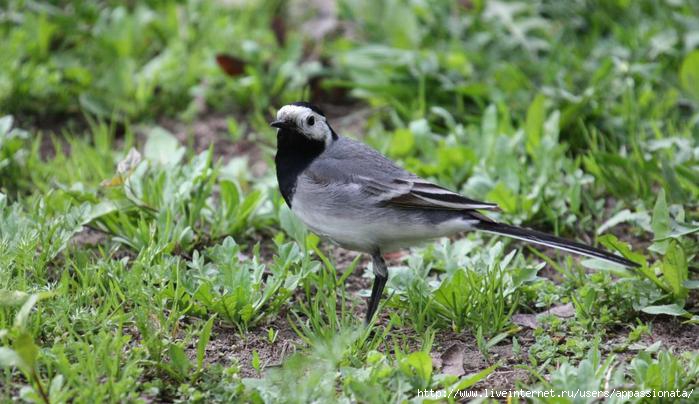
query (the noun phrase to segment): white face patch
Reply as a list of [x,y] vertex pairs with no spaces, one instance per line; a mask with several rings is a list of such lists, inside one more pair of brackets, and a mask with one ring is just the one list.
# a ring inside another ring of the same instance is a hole
[[299,128],[299,132],[309,138],[325,142],[326,144],[330,142],[332,138],[332,133],[326,121],[325,117],[304,106],[290,105],[286,105],[278,111],[276,119],[281,121],[292,122]]

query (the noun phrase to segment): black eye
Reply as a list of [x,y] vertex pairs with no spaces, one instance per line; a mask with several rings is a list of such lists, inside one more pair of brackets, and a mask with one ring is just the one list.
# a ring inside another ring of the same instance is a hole
[[315,122],[315,120],[313,116],[309,116],[311,117],[308,117],[306,121],[309,126],[313,126]]

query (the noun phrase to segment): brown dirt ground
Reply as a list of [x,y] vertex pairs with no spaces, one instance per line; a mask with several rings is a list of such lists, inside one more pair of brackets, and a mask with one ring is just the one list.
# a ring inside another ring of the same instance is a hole
[[[266,369],[281,366],[284,359],[295,352],[298,347],[302,346],[302,341],[288,323],[286,313],[280,313],[280,315],[272,319],[268,323],[259,325],[242,335],[235,329],[217,324],[212,331],[211,338],[206,349],[205,363],[210,364],[216,363],[224,365],[239,364],[241,368],[241,377],[260,377],[261,375],[252,365],[253,352],[258,351],[262,373]],[[187,350],[188,356],[193,360],[196,356],[196,340]],[[272,343],[268,337],[269,328],[278,332],[276,339]]]
[[203,152],[213,145],[214,155],[227,160],[233,157],[247,156],[251,172],[256,176],[262,175],[268,168],[259,145],[249,140],[249,133],[244,134],[239,141],[234,142],[229,134],[228,123],[229,114],[212,112],[203,115],[191,123],[185,123],[169,118],[160,119],[160,125],[171,132],[183,145],[187,145],[197,153]]
[[432,355],[439,357],[456,345],[463,354],[463,370],[466,375],[478,372],[496,363],[501,364],[487,378],[473,386],[472,390],[481,390],[487,388],[493,390],[514,389],[516,381],[528,381],[528,374],[524,370],[514,368],[525,361],[528,347],[535,341],[531,330],[524,329],[516,335],[521,347],[521,353],[519,357],[513,352],[511,339],[507,339],[492,348],[489,358],[484,357],[477,347],[476,338],[469,332],[456,333],[451,331],[444,331],[437,334]]

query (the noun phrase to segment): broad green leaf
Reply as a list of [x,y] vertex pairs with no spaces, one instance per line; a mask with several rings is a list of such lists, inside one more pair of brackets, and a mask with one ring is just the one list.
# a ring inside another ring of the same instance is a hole
[[679,239],[681,237],[687,236],[695,233],[699,233],[699,226],[691,227],[684,224],[676,223],[670,233],[666,237],[655,241],[661,241],[673,238]]
[[4,290],[0,290],[0,306],[17,306],[23,304],[30,295],[24,292],[18,291]]
[[495,364],[477,373],[468,375],[461,378],[457,385],[455,386],[455,390],[464,390],[469,388],[484,379],[492,373],[498,366],[498,364]]
[[63,375],[59,374],[57,374],[52,380],[49,389],[49,395],[51,398],[51,402],[58,401],[56,398],[59,395],[64,384],[64,379]]
[[[11,115],[8,115],[0,117],[0,137],[7,135],[12,127],[13,122],[13,118]],[[3,143],[1,142],[0,142],[1,145]]]
[[197,345],[197,369],[201,370],[203,365],[205,354],[206,347],[208,344],[210,338],[215,317],[213,315],[204,325],[201,331]]
[[88,92],[86,92],[79,95],[79,102],[82,108],[87,111],[103,118],[106,118],[110,116],[110,107],[105,104],[104,100],[97,96]]
[[648,306],[642,309],[643,312],[656,315],[661,314],[669,315],[674,316],[684,316],[689,314],[685,309],[676,304],[669,304],[667,305],[660,305]]
[[253,304],[254,303],[248,302],[246,303],[240,307],[239,314],[242,320],[246,323],[250,321],[255,313],[255,310],[253,306]]
[[592,259],[585,259],[581,261],[581,265],[586,268],[592,269],[600,271],[607,271],[621,277],[628,277],[633,275],[633,272],[618,264],[603,260],[591,258]]
[[663,189],[667,189],[669,193],[670,199],[676,201],[685,200],[686,198],[684,191],[678,180],[677,173],[674,167],[674,164],[669,162],[666,158],[662,158],[661,163],[661,170],[663,178],[662,183],[663,185]]
[[[668,234],[670,232],[671,226],[669,213],[666,201],[664,189],[660,188],[653,211],[653,215],[651,225],[654,235],[654,239],[657,240],[664,239]],[[668,243],[667,241],[657,242],[650,247],[651,250],[664,254],[667,248]]]
[[510,333],[508,332],[503,332],[499,334],[488,340],[486,345],[488,349],[490,349],[499,343],[510,335]]
[[661,188],[655,203],[651,225],[654,233],[654,238],[660,238],[664,237],[670,232],[670,222],[669,213],[666,201],[664,189]]
[[15,327],[24,328],[27,319],[31,310],[39,299],[39,294],[31,294],[26,300],[18,312],[15,317],[15,321],[14,323]]
[[22,367],[26,368],[26,366],[22,359],[17,352],[9,348],[5,347],[0,347],[0,367]]
[[305,239],[308,231],[304,225],[291,211],[285,204],[279,210],[279,220],[281,228],[298,243],[301,245],[305,245]]
[[320,237],[313,233],[308,233],[306,237],[306,250],[312,250],[318,245],[320,241]]
[[680,68],[680,81],[685,91],[692,95],[695,99],[699,100],[699,50],[694,50],[685,57]]
[[494,152],[493,148],[498,135],[498,119],[496,106],[491,104],[486,109],[483,115],[481,123],[481,138],[483,142],[481,146],[482,153],[489,155]]
[[412,376],[412,375],[416,376],[425,383],[429,383],[432,375],[432,360],[427,352],[419,351],[410,354],[401,360],[401,368],[405,374]]
[[613,216],[597,228],[596,234],[600,235],[604,233],[609,229],[621,223],[629,222],[640,226],[644,228],[649,228],[650,218],[647,211],[632,212],[628,209],[624,209]]
[[19,396],[22,401],[32,403],[39,403],[44,402],[44,400],[34,387],[29,385],[25,385],[20,389]]
[[154,127],[149,133],[144,149],[145,158],[151,161],[165,165],[173,165],[179,163],[185,152],[185,148],[181,147],[178,140],[169,132],[163,128],[159,127]]
[[28,368],[34,368],[36,364],[36,359],[40,348],[35,343],[33,337],[27,332],[22,332],[15,340],[13,346],[14,350],[21,359],[24,366]]
[[222,180],[219,185],[220,185],[220,196],[225,208],[226,214],[232,214],[234,208],[239,205],[240,196],[240,192],[238,188],[237,184],[232,181],[226,180]]
[[521,268],[516,265],[512,275],[512,287],[518,288],[525,283],[529,282],[533,282],[537,279],[537,275],[540,270],[545,266],[545,263],[542,263],[536,266],[532,266]]
[[517,210],[517,202],[518,196],[514,193],[502,182],[498,182],[492,190],[487,194],[486,199],[487,200],[497,204],[504,212],[509,213],[515,213]]
[[661,340],[659,340],[644,349],[644,352],[651,353],[657,353],[663,345],[663,341]]
[[55,292],[40,292],[40,293],[29,295],[16,315],[14,323],[15,327],[23,328],[31,311],[35,304],[39,301],[53,296]]
[[667,252],[661,264],[661,269],[664,276],[664,280],[670,285],[672,291],[675,299],[683,303],[686,297],[688,292],[683,283],[688,279],[688,270],[686,258],[684,251],[680,245],[676,242],[672,241],[667,249]]
[[93,221],[94,220],[119,210],[119,206],[113,202],[108,200],[104,200],[97,204],[90,206],[90,211],[86,214],[81,223],[83,225]]
[[179,345],[174,343],[169,345],[168,353],[173,364],[181,376],[186,376],[191,366],[191,364],[185,353],[183,348]]
[[239,220],[244,222],[255,210],[259,206],[263,199],[263,195],[259,190],[255,190],[250,193],[246,196],[241,204],[239,209],[237,213]]
[[260,372],[261,370],[261,364],[260,360],[259,353],[257,350],[253,350],[252,355],[251,365],[256,371]]
[[462,303],[468,298],[462,293],[468,286],[466,276],[465,269],[460,269],[455,271],[451,277],[441,283],[441,284],[435,293],[435,302],[436,302],[454,311],[458,311],[463,306]]
[[527,112],[525,125],[526,141],[526,148],[528,153],[533,156],[541,142],[543,126],[545,119],[545,105],[546,97],[540,93],[534,99],[528,108]]
[[415,140],[412,131],[406,128],[400,128],[395,131],[392,137],[389,147],[388,151],[390,155],[398,157],[404,156],[408,154],[412,151],[415,144]]
[[385,359],[385,355],[378,351],[372,350],[367,353],[366,360],[367,364],[373,365],[382,361]]
[[626,258],[634,262],[644,265],[648,262],[647,261],[644,255],[639,253],[633,252],[628,244],[617,239],[614,235],[610,234],[606,234],[598,238],[598,241],[606,247],[614,251],[618,251]]

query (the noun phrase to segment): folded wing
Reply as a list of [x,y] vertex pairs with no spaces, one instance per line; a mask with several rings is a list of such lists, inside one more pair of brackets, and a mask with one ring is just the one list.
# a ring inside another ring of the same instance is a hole
[[413,178],[397,178],[388,182],[360,176],[359,180],[365,185],[365,191],[379,198],[384,204],[396,206],[429,209],[454,210],[500,210],[496,204],[479,201],[467,198],[457,193],[417,177]]

